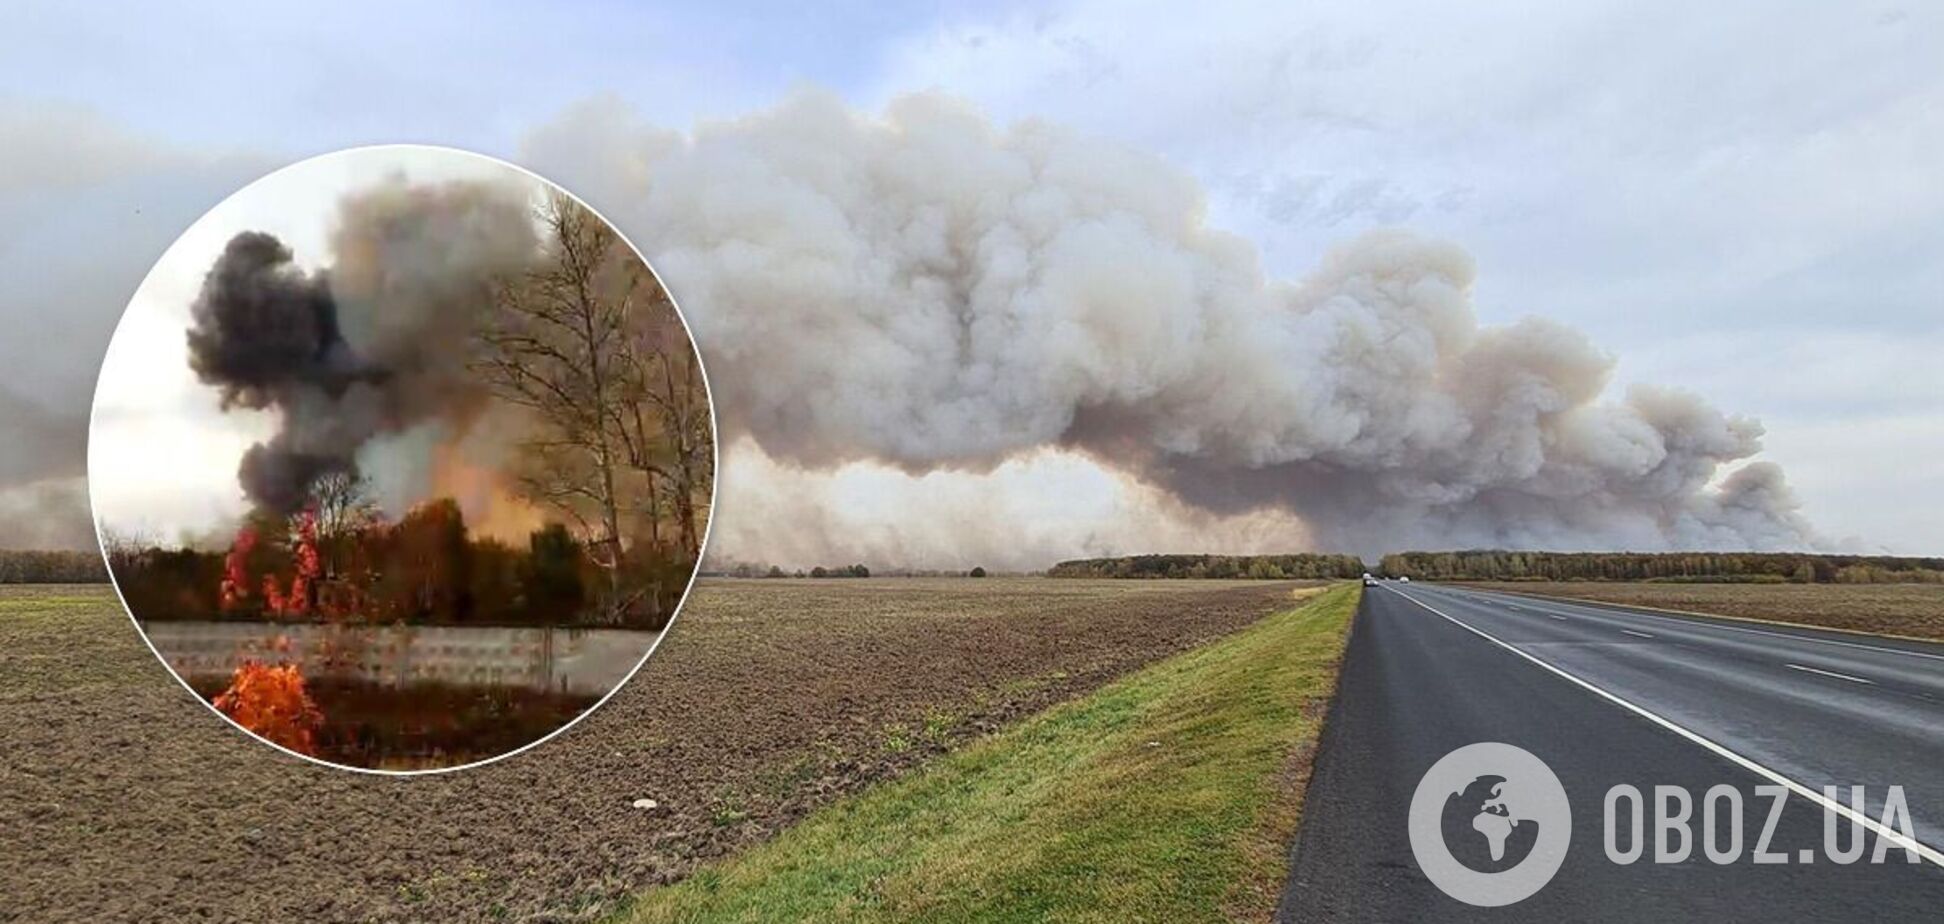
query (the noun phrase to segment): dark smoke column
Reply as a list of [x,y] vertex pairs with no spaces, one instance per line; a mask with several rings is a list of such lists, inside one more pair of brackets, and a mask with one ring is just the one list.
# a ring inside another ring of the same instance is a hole
[[433,422],[444,427],[440,439],[461,440],[487,396],[468,367],[464,345],[490,307],[493,282],[526,267],[539,254],[528,189],[522,185],[471,181],[412,183],[400,179],[350,193],[338,201],[326,270],[308,274],[293,263],[291,250],[270,233],[244,232],[231,239],[210,270],[193,305],[187,340],[191,367],[202,382],[220,389],[223,407],[275,411],[280,428],[272,438],[248,450],[238,475],[246,495],[259,509],[287,515],[304,507],[319,477],[358,469],[360,450],[375,438]]
[[202,381],[221,389],[223,408],[275,409],[281,415],[281,429],[270,441],[253,446],[242,459],[238,477],[247,495],[259,507],[279,513],[292,513],[305,503],[311,484],[325,473],[354,470],[356,450],[371,430],[344,418],[345,393],[354,383],[384,378],[358,361],[340,333],[337,307],[324,274],[308,275],[293,264],[291,251],[277,238],[264,232],[243,232],[232,238],[206,277],[192,309],[193,324],[187,335],[190,365]]

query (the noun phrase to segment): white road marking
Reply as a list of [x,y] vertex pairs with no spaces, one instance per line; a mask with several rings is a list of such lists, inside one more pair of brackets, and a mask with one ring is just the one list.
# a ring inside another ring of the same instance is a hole
[[1622,629],[1621,631],[1626,634],[1642,638],[1649,638],[1647,639],[1657,638],[1654,635],[1629,629]]
[[1868,685],[1874,685],[1874,681],[1859,677],[1797,664],[1784,662],[1786,667],[1796,670]]
[[1567,621],[1567,617],[1561,615],[1553,614],[1548,613],[1548,616],[1553,619],[1559,621]]
[[[1616,609],[1603,609],[1582,606],[1569,601],[1559,600],[1551,602],[1593,610],[1602,614],[1651,618],[1694,627],[1768,636],[1802,642],[1809,642],[1940,661],[1944,661],[1944,655],[1908,649],[1882,646],[1726,624],[1720,620],[1714,620],[1700,614],[1690,618],[1622,608]],[[1498,602],[1502,602],[1495,594],[1479,591],[1465,591]]]
[[1411,602],[1484,639],[1592,693],[1626,709],[1701,747],[1822,807],[1866,828],[1894,845],[1916,853],[1933,864],[1944,866],[1944,853],[1909,837],[1837,801],[1831,800],[1804,784],[1789,778],[1676,723],[1566,671],[1443,612],[1400,590],[1398,594]]

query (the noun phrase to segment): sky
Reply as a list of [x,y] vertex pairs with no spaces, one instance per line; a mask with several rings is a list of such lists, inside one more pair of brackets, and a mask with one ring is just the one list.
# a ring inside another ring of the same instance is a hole
[[[1459,242],[1479,265],[1475,303],[1487,323],[1538,315],[1578,328],[1620,359],[1613,389],[1644,381],[1687,388],[1767,426],[1765,459],[1783,464],[1816,527],[1859,548],[1926,554],[1944,548],[1944,524],[1927,501],[1944,491],[1944,375],[1931,360],[1944,344],[1944,74],[1944,9],[1919,4],[1673,3],[1498,4],[1194,4],[1033,4],[778,4],[332,5],[327,12],[238,12],[222,6],[13,4],[0,17],[0,300],[0,382],[18,401],[0,404],[0,485],[0,512],[81,474],[72,429],[117,313],[174,236],[236,187],[282,164],[339,147],[380,142],[438,142],[520,160],[544,126],[581,106],[609,105],[655,125],[682,130],[759,110],[806,86],[825,89],[870,112],[914,90],[961,96],[999,121],[1043,119],[1157,154],[1205,186],[1209,221],[1255,242],[1268,272],[1300,277],[1330,245],[1374,228],[1403,227]],[[1051,520],[1046,545],[1121,550],[1164,516],[1133,486],[1103,484],[1065,459],[1027,460],[1077,480],[1070,506],[1035,504]],[[848,470],[798,487],[834,496],[924,493],[901,474]],[[1244,529],[1219,522],[1188,530],[1181,541]],[[1263,535],[1294,537],[1300,528],[1284,522]]]

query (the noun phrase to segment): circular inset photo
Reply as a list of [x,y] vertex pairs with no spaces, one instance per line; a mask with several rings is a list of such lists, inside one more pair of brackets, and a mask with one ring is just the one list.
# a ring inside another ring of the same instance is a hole
[[535,745],[587,714],[637,671],[681,606],[705,546],[715,482],[716,432],[704,371],[681,314],[649,265],[612,225],[558,186],[506,163],[456,149],[382,145],[323,155],[269,174],[214,207],[166,251],[132,298],[111,342],[97,387],[89,440],[89,486],[104,554],[115,585],[141,634],[176,677],[216,713],[274,747],[338,767],[397,773],[429,772],[485,762]]

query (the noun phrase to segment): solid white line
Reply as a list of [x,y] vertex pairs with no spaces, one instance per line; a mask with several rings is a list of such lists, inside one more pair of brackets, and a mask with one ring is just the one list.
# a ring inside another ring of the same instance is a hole
[[1629,629],[1622,629],[1621,631],[1626,634],[1648,639],[1657,638],[1654,635],[1647,633]]
[[1792,669],[1863,684],[1874,685],[1874,681],[1859,677],[1792,663],[1785,662],[1785,666]]
[[[1703,614],[1680,616],[1635,610],[1616,604],[1617,609],[1588,606],[1582,603],[1554,598],[1547,602],[1610,616],[1628,616],[1652,618],[1703,629],[1714,629],[1767,636],[1797,641],[1823,644],[1940,661],[1944,661],[1944,655],[1902,648],[1897,648],[1727,624],[1722,620],[1712,619]],[[1502,603],[1500,596],[1491,592],[1468,590],[1463,593],[1481,596],[1495,603]]]
[[1944,853],[1911,838],[1837,801],[1831,800],[1806,785],[1784,776],[1707,738],[1568,672],[1447,614],[1401,591],[1396,591],[1405,599],[1486,640],[1594,694],[1626,709],[1703,748],[1820,806],[1870,830],[1880,838],[1913,852],[1934,864],[1944,867]]

